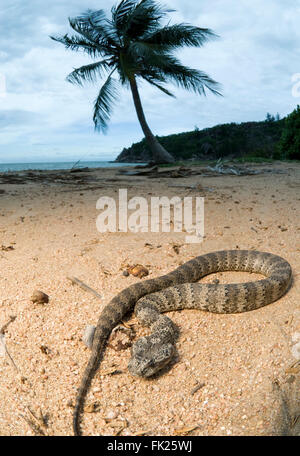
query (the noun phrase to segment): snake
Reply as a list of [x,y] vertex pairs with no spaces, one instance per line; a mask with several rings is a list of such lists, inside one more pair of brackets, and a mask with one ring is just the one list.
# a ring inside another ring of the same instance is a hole
[[[292,278],[292,270],[290,264],[283,258],[271,253],[252,250],[224,250],[201,255],[188,261],[166,275],[134,283],[116,295],[104,308],[100,315],[95,331],[92,342],[90,358],[84,372],[77,394],[73,416],[73,430],[75,435],[81,435],[81,421],[84,410],[85,400],[92,381],[99,367],[104,354],[107,341],[113,329],[121,322],[125,315],[133,310],[140,324],[150,328],[152,334],[140,338],[133,344],[128,369],[133,376],[147,378],[151,377],[169,365],[174,356],[177,330],[171,319],[163,314],[166,312],[187,309],[197,309],[222,314],[247,312],[258,309],[277,300],[285,294],[290,286]],[[197,283],[201,278],[210,274],[226,271],[238,271],[261,274],[265,277],[259,280],[241,283]]]

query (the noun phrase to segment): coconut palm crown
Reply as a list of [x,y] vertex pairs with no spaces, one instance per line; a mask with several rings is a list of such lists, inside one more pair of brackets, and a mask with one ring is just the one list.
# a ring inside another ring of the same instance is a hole
[[119,95],[118,88],[123,85],[131,89],[132,95],[138,118],[153,156],[154,161],[158,163],[166,163],[174,161],[173,157],[161,146],[147,124],[143,110],[137,84],[137,80],[143,79],[169,96],[174,96],[164,85],[169,82],[175,83],[179,87],[205,95],[207,89],[215,94],[220,95],[218,84],[205,73],[199,70],[186,67],[174,56],[174,51],[184,46],[202,47],[206,42],[217,37],[210,29],[197,27],[183,23],[162,25],[162,20],[170,10],[153,0],[123,0],[111,9],[111,19],[107,18],[103,10],[94,11],[90,10],[75,18],[69,18],[70,25],[77,34],[72,36],[66,35],[58,37],[51,36],[52,39],[61,43],[67,48],[74,51],[83,51],[97,61],[73,70],[66,79],[70,82],[81,85],[86,82],[96,82],[97,78],[101,78],[106,75],[106,79],[100,90],[94,105],[94,112],[93,119],[96,130],[105,132],[112,112],[112,108]]

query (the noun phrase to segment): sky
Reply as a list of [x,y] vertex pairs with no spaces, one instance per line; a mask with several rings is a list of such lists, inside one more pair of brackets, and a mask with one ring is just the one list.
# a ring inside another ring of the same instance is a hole
[[[73,69],[92,62],[87,55],[66,50],[63,45],[50,39],[48,35],[63,35],[72,31],[68,23],[68,17],[74,17],[89,9],[105,9],[109,17],[111,7],[117,2],[109,0],[53,0],[48,4],[41,0],[1,0],[0,13],[0,163],[91,160],[113,160],[124,148],[142,139],[143,135],[137,119],[130,91],[122,89],[120,99],[114,109],[106,136],[95,132],[92,117],[93,103],[103,82],[99,80],[97,85],[75,86],[66,81],[66,77]],[[219,35],[219,40],[207,42],[203,48],[184,48],[175,54],[186,65],[204,71],[221,84],[222,98],[209,93],[205,97],[179,89],[169,83],[168,87],[177,97],[169,97],[147,83],[141,83],[139,87],[146,118],[154,134],[165,135],[193,130],[196,126],[201,129],[224,123],[265,120],[267,112],[285,117],[300,103],[300,90],[296,90],[296,85],[300,78],[300,0],[166,0],[161,2],[177,11],[168,15],[172,23],[189,23],[195,26],[209,28]]]

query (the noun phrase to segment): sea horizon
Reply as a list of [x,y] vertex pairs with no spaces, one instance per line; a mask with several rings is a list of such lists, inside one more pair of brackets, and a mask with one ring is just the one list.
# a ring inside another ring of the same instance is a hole
[[0,163],[0,172],[8,172],[32,170],[66,170],[74,168],[81,168],[85,167],[94,168],[102,167],[106,168],[110,168],[122,166],[134,166],[142,163],[121,163],[113,161],[114,160],[108,161],[109,160],[103,161],[88,161],[68,161],[30,162],[22,162],[4,163]]

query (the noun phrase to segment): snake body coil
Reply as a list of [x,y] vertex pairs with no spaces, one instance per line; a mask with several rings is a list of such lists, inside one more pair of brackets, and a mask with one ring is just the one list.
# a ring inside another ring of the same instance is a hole
[[[281,257],[269,253],[247,250],[230,250],[205,254],[191,260],[166,275],[134,284],[124,290],[114,297],[101,313],[94,336],[91,357],[85,370],[77,396],[73,419],[73,426],[75,435],[80,435],[80,418],[88,390],[102,358],[106,342],[113,328],[121,321],[125,314],[135,307],[135,313],[141,324],[151,327],[152,335],[139,339],[132,348],[132,357],[129,363],[129,371],[134,375],[148,377],[154,374],[167,364],[173,356],[176,331],[172,321],[162,313],[169,311],[183,309],[198,309],[218,313],[238,313],[257,309],[279,299],[287,290],[291,282],[292,272],[289,263]],[[241,271],[257,273],[264,275],[265,279],[256,281],[236,284],[209,284],[195,283],[205,275],[222,271]]]

